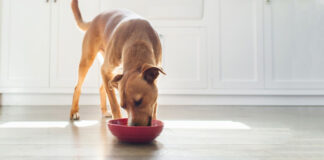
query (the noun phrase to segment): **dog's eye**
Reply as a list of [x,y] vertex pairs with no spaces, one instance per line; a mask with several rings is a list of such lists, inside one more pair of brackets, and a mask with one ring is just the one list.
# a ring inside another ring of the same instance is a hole
[[139,106],[142,102],[142,98],[138,100],[134,100],[134,102],[135,106]]

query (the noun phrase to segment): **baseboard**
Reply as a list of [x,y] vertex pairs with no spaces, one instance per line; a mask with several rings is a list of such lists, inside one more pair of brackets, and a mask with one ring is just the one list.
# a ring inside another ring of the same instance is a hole
[[[164,94],[159,97],[158,103],[161,105],[324,105],[324,96],[308,95],[290,95],[279,96],[271,95],[168,95]],[[72,94],[0,94],[0,104],[3,105],[70,105],[72,101]],[[80,105],[99,105],[100,102],[98,94],[83,94],[80,98]]]

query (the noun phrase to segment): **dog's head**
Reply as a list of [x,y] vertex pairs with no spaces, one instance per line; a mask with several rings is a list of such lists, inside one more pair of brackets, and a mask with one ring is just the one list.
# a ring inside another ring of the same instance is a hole
[[158,90],[155,81],[160,73],[166,74],[161,70],[163,69],[148,64],[144,64],[138,71],[136,71],[122,75],[116,75],[111,82],[111,85],[119,90],[121,107],[127,111],[128,117],[128,125],[137,126],[147,126],[151,125],[151,122],[154,108],[157,104]]

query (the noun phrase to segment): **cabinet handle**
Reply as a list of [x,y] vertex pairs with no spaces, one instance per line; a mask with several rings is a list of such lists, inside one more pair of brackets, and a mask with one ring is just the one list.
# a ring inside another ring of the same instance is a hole
[[271,0],[264,0],[266,4],[270,4],[271,2]]
[[50,0],[46,0],[46,3],[50,2],[48,1]]
[[58,0],[54,0],[54,3],[58,2],[56,1]]

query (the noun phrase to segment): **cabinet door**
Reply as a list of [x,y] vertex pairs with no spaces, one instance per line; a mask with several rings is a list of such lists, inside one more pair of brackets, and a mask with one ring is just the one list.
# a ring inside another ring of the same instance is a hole
[[1,9],[2,15],[2,27],[1,34],[2,46],[1,59],[2,65],[1,69],[2,73],[1,75],[3,82],[3,87],[48,87],[49,83],[49,60],[50,26],[50,3],[47,3],[46,0],[3,0]]
[[266,22],[265,27],[266,67],[266,86],[269,88],[324,88],[324,37],[324,2],[317,0],[273,0],[268,3],[265,3],[265,16]]
[[159,27],[158,30],[162,36],[163,56],[163,61],[162,65],[168,76],[161,76],[159,81],[159,86],[162,90],[191,89],[203,89],[207,88],[207,65],[206,36],[206,29],[203,27]]
[[[52,57],[51,80],[51,87],[62,87],[73,88],[77,82],[78,74],[78,68],[82,52],[81,48],[84,34],[77,26],[71,9],[70,0],[59,0],[55,3],[53,3],[53,8],[52,17],[53,21],[52,28],[53,28],[52,35],[53,40],[52,45],[52,52],[51,59]],[[99,7],[99,0],[79,0],[79,5],[84,21],[90,21],[100,12]],[[98,87],[99,81],[99,65],[96,60],[93,65],[90,69],[88,73],[83,86],[89,88],[94,87]]]
[[220,10],[214,13],[215,18],[213,26],[215,26],[212,30],[213,34],[213,38],[218,38],[210,42],[210,47],[216,48],[212,56],[213,62],[213,84],[214,88],[262,88],[264,84],[263,79],[263,48],[262,13],[262,0],[219,0],[218,6],[214,6]]

